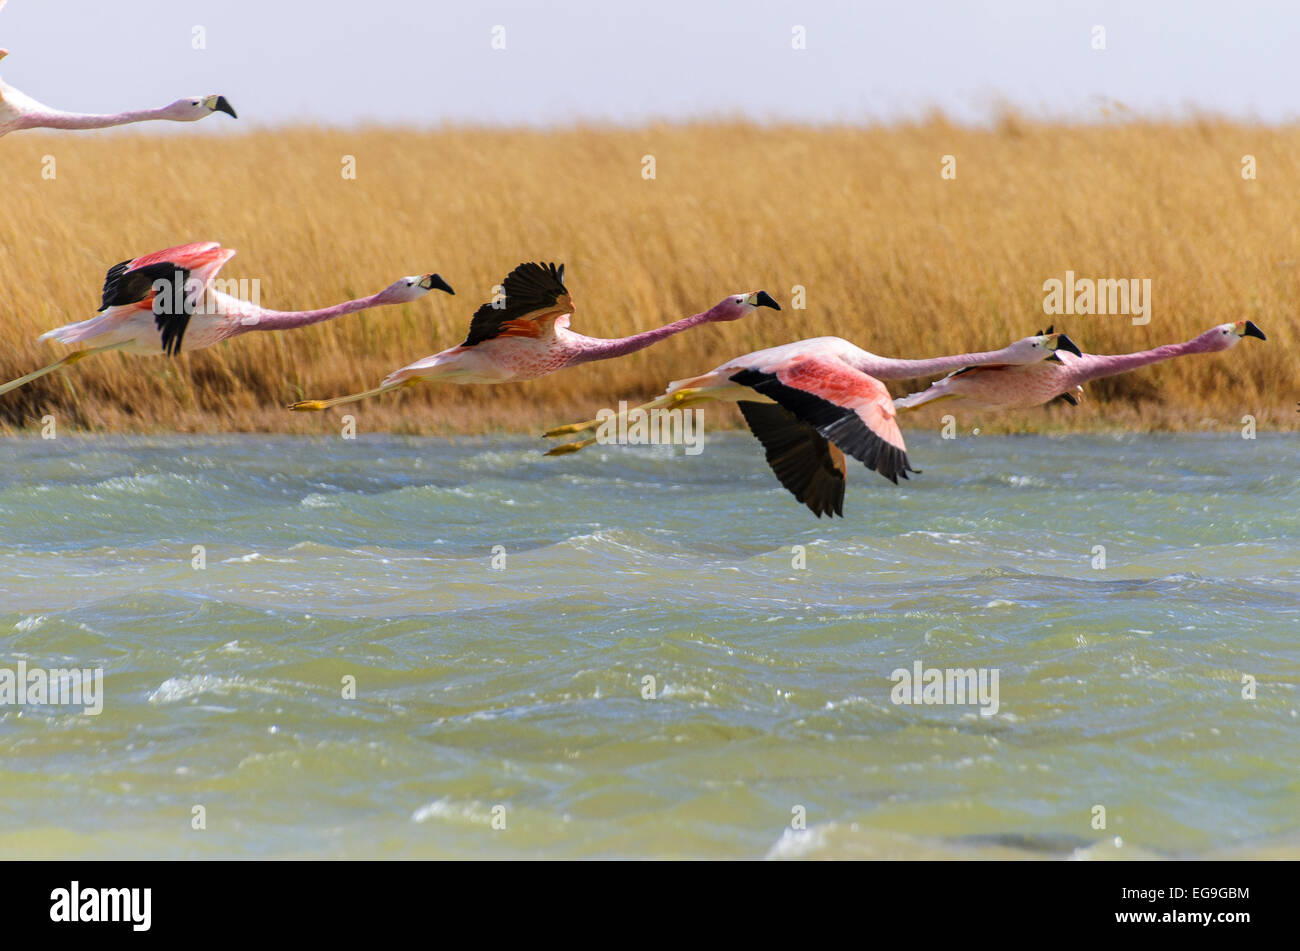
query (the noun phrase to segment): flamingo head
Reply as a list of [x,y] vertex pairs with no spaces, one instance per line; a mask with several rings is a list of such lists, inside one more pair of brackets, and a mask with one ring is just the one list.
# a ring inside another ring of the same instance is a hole
[[214,94],[204,97],[192,97],[179,100],[166,107],[167,117],[177,121],[196,121],[218,112],[223,112],[233,118],[237,118],[236,112],[224,96]]
[[1242,320],[1232,323],[1221,324],[1202,334],[1198,339],[1207,351],[1220,351],[1229,349],[1245,337],[1255,337],[1262,340],[1266,339],[1264,334],[1251,320]]
[[386,304],[402,303],[417,300],[435,289],[454,295],[454,290],[436,273],[404,277],[377,294],[377,303]]
[[1081,357],[1081,350],[1063,333],[1054,332],[1054,328],[1049,326],[1046,331],[1040,331],[1035,335],[1018,340],[1005,349],[1005,362],[1012,364],[1030,364],[1046,360],[1060,362],[1057,352],[1061,350]]
[[713,321],[731,321],[743,318],[761,307],[767,307],[778,311],[782,308],[767,292],[759,290],[745,294],[730,295],[708,311],[708,320]]

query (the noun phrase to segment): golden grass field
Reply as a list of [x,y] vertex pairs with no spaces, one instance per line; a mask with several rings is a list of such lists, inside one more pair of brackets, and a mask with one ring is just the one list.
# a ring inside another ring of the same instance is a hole
[[[1085,351],[1122,352],[1187,339],[1217,323],[1249,317],[1268,333],[1268,343],[1246,340],[1227,353],[1178,360],[1092,385],[1085,403],[969,422],[992,429],[1134,428],[1219,429],[1256,415],[1260,429],[1296,429],[1300,196],[1300,128],[1261,127],[1214,120],[1081,126],[1045,124],[1009,117],[987,130],[961,128],[938,119],[896,127],[807,127],[720,123],[548,131],[262,130],[241,134],[19,133],[0,140],[0,376],[7,380],[50,362],[64,351],[35,337],[47,328],[94,315],[105,269],[121,260],[192,240],[215,240],[240,252],[221,276],[260,279],[263,306],[302,310],[377,291],[403,275],[438,270],[458,291],[285,334],[252,334],[176,359],[98,356],[0,398],[0,428],[32,428],[49,413],[67,430],[337,432],[339,415],[351,412],[362,432],[537,432],[627,399],[642,399],[742,352],[810,336],[838,334],[880,354],[915,357],[999,347],[1044,325],[1042,282],[1073,269],[1079,277],[1152,279],[1152,321],[1136,327],[1125,316],[1078,316],[1055,320]],[[390,370],[463,340],[469,316],[513,265],[531,259],[567,262],[575,329],[596,336],[624,335],[706,309],[729,293],[765,288],[787,307],[730,324],[703,327],[624,359],[582,366],[531,383],[496,387],[423,386],[319,414],[290,414],[286,403],[371,388]],[[941,156],[956,156],[956,180],[940,178]],[[1244,154],[1256,156],[1258,180],[1242,180]],[[794,285],[806,287],[806,310],[789,309]],[[932,425],[942,409],[908,416],[911,425]],[[340,175],[344,155],[356,156],[356,180]],[[642,156],[655,156],[656,179],[642,178]],[[710,425],[734,425],[740,415],[726,409]],[[44,156],[54,156],[56,178],[42,178]]]

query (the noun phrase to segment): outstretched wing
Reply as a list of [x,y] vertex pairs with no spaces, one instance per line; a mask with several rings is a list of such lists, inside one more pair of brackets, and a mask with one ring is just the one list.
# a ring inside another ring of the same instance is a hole
[[824,514],[829,516],[842,515],[846,471],[844,455],[810,424],[799,419],[791,412],[779,405],[741,401],[738,405],[751,430],[764,447],[767,461],[783,486],[820,518]]
[[909,464],[902,436],[895,419],[892,399],[881,382],[839,360],[805,357],[775,368],[772,372],[744,369],[729,377],[732,381],[751,388],[783,407],[845,453],[895,483],[913,469]]
[[1017,365],[1009,364],[982,364],[963,367],[949,373],[945,379],[959,376],[967,374],[977,374],[983,372],[992,372],[1005,371],[1015,369]]
[[180,264],[168,260],[131,268],[131,262],[123,262],[109,269],[106,275],[99,310],[104,311],[112,307],[125,306],[152,300],[156,282],[178,280],[182,282],[189,277],[190,272]]
[[235,251],[221,248],[217,242],[202,242],[179,246],[128,260],[113,266],[106,274],[100,310],[145,301],[154,283],[147,278],[151,275],[164,275],[168,267],[172,272],[183,270],[191,273],[206,288],[222,266],[235,255]]
[[[992,372],[1015,371],[1024,366],[1028,366],[1030,364],[980,364],[960,368],[949,373],[944,379],[954,378],[962,375],[987,371]],[[1055,333],[1053,325],[1048,325],[1045,331],[1041,329],[1036,332],[1035,336],[1051,335]],[[1054,352],[1045,359],[1050,362],[1063,363],[1058,353]]]
[[103,286],[100,312],[120,307],[153,311],[164,353],[171,356],[178,354],[191,316],[219,270],[236,253],[213,242],[202,242],[172,248],[119,263],[108,270]]
[[469,333],[462,346],[472,346],[494,337],[513,336],[540,337],[546,330],[546,324],[561,315],[573,313],[573,300],[564,285],[564,264],[523,263],[512,270],[502,283],[503,294],[500,300],[483,304],[473,316]]

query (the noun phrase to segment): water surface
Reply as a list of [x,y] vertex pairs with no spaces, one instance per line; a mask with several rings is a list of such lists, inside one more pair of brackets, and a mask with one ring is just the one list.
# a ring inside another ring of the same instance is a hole
[[[748,433],[713,435],[698,457],[667,447],[601,447],[548,460],[535,439],[17,438],[0,443],[0,665],[103,667],[105,700],[99,717],[58,706],[0,706],[0,856],[471,857],[1123,856],[1300,855],[1300,437],[1264,435],[908,438],[920,476],[896,488],[859,467],[851,471],[844,520],[816,520],[778,486]],[[997,669],[1000,707],[895,705],[890,673],[923,666]],[[1244,674],[1256,679],[1256,700],[1242,699]],[[1093,829],[1094,806],[1106,807],[1106,829]],[[195,805],[205,809],[206,829],[192,829]]]

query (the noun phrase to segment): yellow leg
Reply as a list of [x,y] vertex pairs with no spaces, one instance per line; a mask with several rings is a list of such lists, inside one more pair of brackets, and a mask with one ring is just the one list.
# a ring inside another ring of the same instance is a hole
[[550,456],[556,456],[576,452],[593,444],[598,440],[594,436],[583,440],[563,444],[552,449],[546,452],[545,455]]
[[46,375],[74,364],[88,356],[109,350],[116,349],[115,345],[76,351],[68,354],[54,363],[19,378],[0,385],[0,396]]
[[[697,388],[679,390],[659,397],[646,403],[628,409],[626,415],[639,410],[646,411],[668,407],[679,408],[687,403],[690,398],[701,391]],[[575,434],[596,429],[607,420],[590,420],[584,422],[571,424],[555,428],[544,433],[544,438],[553,438],[558,436]],[[703,398],[694,402],[703,402]]]
[[589,420],[589,421],[565,425],[549,430],[543,434],[544,438],[552,438],[565,435],[575,434],[596,428],[600,423],[595,420]]
[[397,383],[346,396],[324,400],[305,400],[296,402],[287,407],[292,411],[298,412],[315,411],[321,411],[329,407],[358,401],[396,389],[414,385],[419,382],[418,378]]
[[[709,401],[710,397],[706,395],[699,395],[705,392],[702,388],[687,388],[663,395],[640,406],[629,408],[625,416],[638,410],[645,411],[667,408],[683,408],[690,405]],[[610,420],[594,420],[583,423],[578,423],[556,428],[543,434],[548,437],[592,431]],[[597,442],[596,436],[563,444],[544,453],[549,456],[574,453]]]

